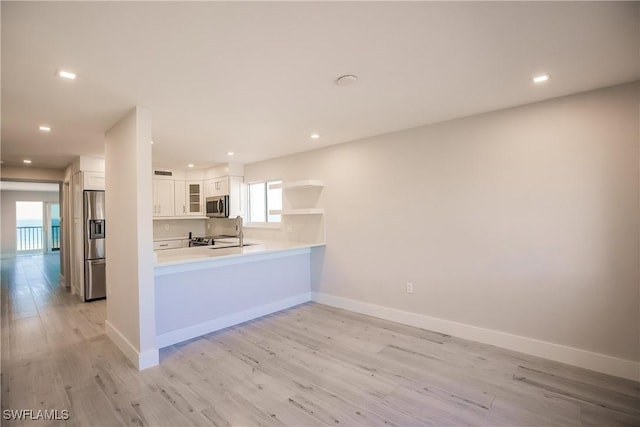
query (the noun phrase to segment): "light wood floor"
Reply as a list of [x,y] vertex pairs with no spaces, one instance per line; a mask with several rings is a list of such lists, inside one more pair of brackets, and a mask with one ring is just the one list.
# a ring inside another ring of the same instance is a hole
[[71,419],[65,422],[6,422],[2,425],[153,426],[221,425],[358,426],[394,425],[399,426],[452,425],[547,426],[640,426],[640,384],[484,345],[311,303],[161,350],[161,365],[138,373],[104,334],[105,301],[84,304],[57,286],[58,268],[55,258],[41,256],[2,260],[2,409],[69,409]]

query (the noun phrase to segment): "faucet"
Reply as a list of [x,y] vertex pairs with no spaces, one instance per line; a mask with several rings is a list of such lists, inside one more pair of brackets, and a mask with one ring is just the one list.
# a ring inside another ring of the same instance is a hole
[[236,230],[236,234],[239,239],[239,245],[242,249],[243,245],[243,219],[241,216],[237,216],[236,219],[236,227],[235,225]]

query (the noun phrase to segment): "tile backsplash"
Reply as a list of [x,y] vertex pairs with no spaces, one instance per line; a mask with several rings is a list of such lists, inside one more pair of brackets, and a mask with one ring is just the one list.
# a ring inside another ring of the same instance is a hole
[[206,221],[205,226],[206,230],[206,234],[213,235],[236,235],[236,218],[213,218]]
[[153,233],[154,239],[169,238],[187,238],[189,233],[192,232],[194,236],[199,236],[209,234],[206,230],[205,223],[208,220],[200,219],[191,219],[187,220],[181,219],[169,219],[165,220],[153,220]]

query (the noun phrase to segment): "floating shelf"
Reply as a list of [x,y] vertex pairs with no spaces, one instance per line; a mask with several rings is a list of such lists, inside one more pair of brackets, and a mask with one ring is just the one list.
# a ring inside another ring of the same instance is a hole
[[293,189],[316,188],[320,188],[324,187],[324,182],[319,180],[307,179],[308,180],[293,181],[280,183],[270,184],[269,189]]
[[274,210],[269,210],[269,215],[321,215],[325,213],[324,208],[302,208],[298,209]]

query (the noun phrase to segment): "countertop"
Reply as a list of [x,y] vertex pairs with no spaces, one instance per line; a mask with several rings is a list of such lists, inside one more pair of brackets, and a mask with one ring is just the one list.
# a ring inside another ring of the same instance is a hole
[[206,246],[172,249],[154,252],[156,257],[155,268],[156,275],[172,274],[182,271],[194,270],[224,265],[235,264],[239,262],[247,262],[272,256],[288,256],[287,252],[299,253],[308,252],[311,248],[325,246],[325,243],[271,241],[248,239],[244,243],[251,243],[251,246],[220,248],[216,249],[211,246]]

